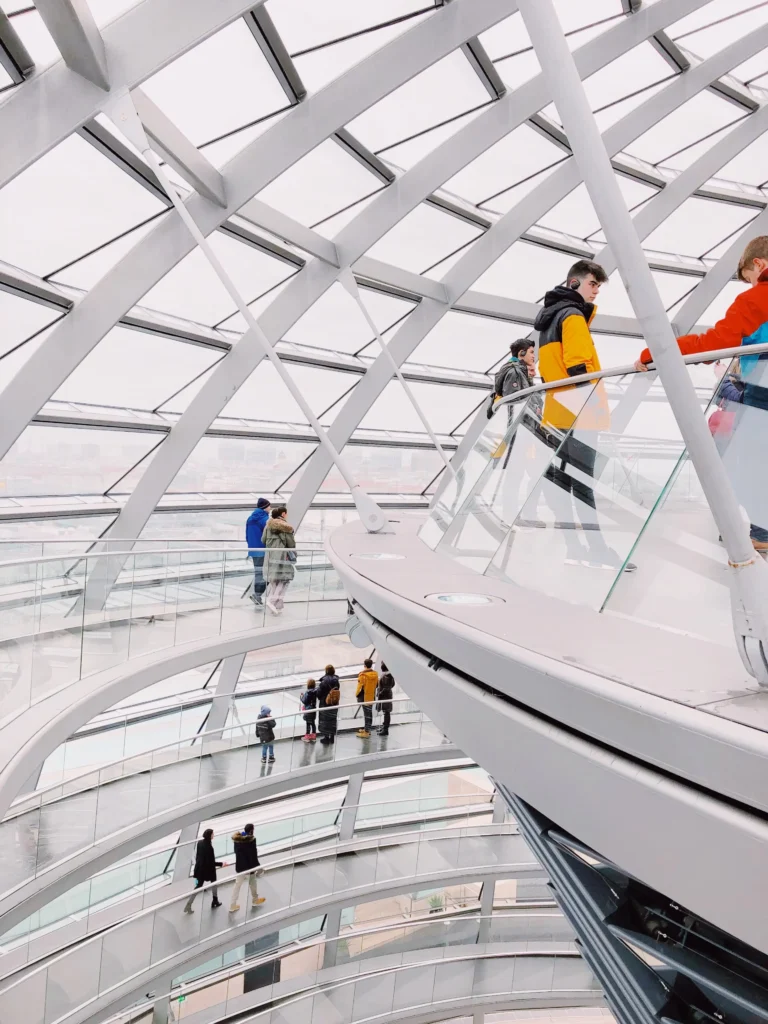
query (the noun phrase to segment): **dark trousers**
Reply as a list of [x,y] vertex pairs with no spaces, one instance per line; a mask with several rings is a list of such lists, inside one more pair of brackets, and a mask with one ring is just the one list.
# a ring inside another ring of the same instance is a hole
[[254,567],[254,594],[260,596],[264,594],[267,585],[263,575],[264,558],[264,554],[260,554],[251,556]]
[[[605,548],[605,542],[599,527],[596,514],[590,514],[589,510],[596,511],[596,502],[593,488],[573,476],[568,470],[569,466],[591,479],[595,476],[597,453],[594,448],[569,435],[563,442],[543,478],[554,484],[556,489],[550,489],[550,501],[561,528],[566,531],[566,547],[579,547],[576,535],[568,532],[576,528],[575,518],[579,518],[590,550]],[[573,501],[566,496],[572,496]]]
[[388,732],[390,723],[391,711],[388,706],[383,712],[383,719],[381,729],[382,732]]
[[306,724],[305,735],[316,734],[316,712],[312,712],[310,713],[304,713],[304,719]]
[[372,728],[373,710],[372,704],[368,703],[363,704],[364,727],[366,731],[370,732]]

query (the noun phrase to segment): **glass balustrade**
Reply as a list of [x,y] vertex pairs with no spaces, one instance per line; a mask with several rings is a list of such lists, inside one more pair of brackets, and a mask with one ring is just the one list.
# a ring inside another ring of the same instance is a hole
[[[0,1018],[16,1020],[22,1006],[26,1007],[24,1019],[52,1022],[61,1020],[121,986],[134,984],[142,971],[183,962],[203,942],[212,950],[222,944],[239,945],[241,935],[254,938],[287,912],[312,917],[336,901],[351,902],[370,896],[379,897],[385,887],[414,889],[487,871],[489,863],[498,877],[541,872],[512,823],[352,840],[312,854],[304,852],[300,861],[279,858],[256,882],[266,904],[254,909],[243,893],[240,907],[227,913],[231,881],[218,882],[220,897],[226,905],[217,912],[183,913],[188,893],[148,909],[57,956],[0,990]],[[198,891],[198,909],[204,897],[207,886]]]
[[200,981],[190,978],[178,979],[171,997],[171,1006],[176,1020],[187,1019],[201,1009],[215,1008],[217,1016],[224,1017],[245,1009],[247,996],[250,1008],[257,1009],[259,1004],[277,997],[282,976],[294,979],[293,986],[309,990],[332,976],[319,973],[333,965],[359,964],[361,971],[375,969],[375,957],[387,956],[390,968],[398,955],[405,962],[409,954],[430,950],[433,957],[458,955],[456,947],[479,946],[479,954],[501,943],[514,946],[516,952],[538,952],[545,948],[550,955],[576,952],[572,929],[559,912],[526,912],[482,915],[476,913],[431,921],[422,919],[351,931],[334,938],[323,935],[321,921],[318,934],[303,942],[280,942],[281,932],[274,950]]
[[93,845],[119,832],[134,826],[158,827],[167,820],[170,830],[177,810],[242,792],[244,797],[256,798],[259,781],[308,768],[307,781],[311,781],[312,767],[385,751],[417,751],[449,744],[441,731],[406,698],[393,699],[389,734],[362,739],[355,734],[362,721],[360,704],[338,706],[336,741],[326,744],[300,742],[307,726],[301,713],[275,717],[274,763],[266,760],[255,730],[240,723],[123,759],[35,793],[15,803],[11,814],[0,823],[0,870],[8,893]]
[[0,563],[0,722],[86,676],[171,647],[242,630],[328,618],[345,611],[344,596],[338,577],[322,551],[297,549],[294,577],[288,588],[284,613],[278,617],[249,600],[254,568],[244,548],[234,549],[192,549],[92,554]]
[[[86,936],[94,929],[104,927],[104,917],[112,924],[112,908],[152,891],[158,902],[168,897],[161,890],[179,876],[177,864],[182,864],[182,878],[188,879],[192,872],[197,839],[182,844],[172,843],[120,862],[74,887],[14,927],[0,935],[0,948],[6,956],[0,955],[0,973],[6,974],[39,955],[40,951],[30,945],[31,941],[64,925],[69,926],[68,941],[75,939],[71,929],[76,929],[77,937]],[[341,807],[339,802],[320,810],[263,821],[252,810],[261,855],[294,854],[298,848],[337,841],[343,816],[355,815],[355,835],[367,836],[386,831],[424,831],[457,826],[484,825],[491,822],[493,807],[488,796],[465,795],[459,802],[456,797],[420,797]],[[230,833],[224,832],[214,836],[213,844],[217,859],[231,862],[234,850]],[[133,903],[118,910],[122,917],[134,911]]]
[[[428,546],[487,576],[569,602],[696,634],[733,647],[727,556],[660,379],[652,373],[611,375],[578,385],[569,384],[542,390],[496,410],[457,474],[440,493],[419,535]],[[768,431],[768,412],[760,407],[760,395],[768,393],[768,346],[755,346],[746,371],[729,358],[713,370],[711,352],[685,358],[701,407],[758,546],[768,539],[768,490],[758,469],[762,433]],[[727,381],[732,373],[748,404],[726,400],[720,379],[724,370]]]

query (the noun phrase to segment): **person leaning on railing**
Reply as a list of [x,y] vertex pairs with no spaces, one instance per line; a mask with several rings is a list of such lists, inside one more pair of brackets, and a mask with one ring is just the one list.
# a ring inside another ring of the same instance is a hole
[[[764,464],[768,426],[768,361],[766,354],[751,355],[746,351],[740,358],[740,376],[743,387],[740,406],[736,409],[731,438],[721,454],[739,502],[744,507],[750,519],[752,543],[756,550],[768,553],[768,484]],[[752,287],[741,292],[713,328],[699,334],[687,334],[678,338],[678,346],[683,354],[707,352],[722,348],[745,347],[768,342],[768,236],[758,236],[748,243],[738,263],[737,278]],[[649,350],[645,347],[635,365],[636,370],[646,371],[653,358]]]

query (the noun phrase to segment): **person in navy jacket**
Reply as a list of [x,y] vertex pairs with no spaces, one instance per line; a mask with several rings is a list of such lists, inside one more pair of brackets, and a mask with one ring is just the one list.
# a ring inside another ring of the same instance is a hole
[[249,549],[248,554],[252,559],[254,567],[254,584],[251,599],[257,605],[263,605],[263,595],[267,586],[263,572],[265,551],[262,541],[262,535],[270,514],[271,504],[267,498],[260,497],[257,502],[257,507],[251,514],[246,523],[246,542]]

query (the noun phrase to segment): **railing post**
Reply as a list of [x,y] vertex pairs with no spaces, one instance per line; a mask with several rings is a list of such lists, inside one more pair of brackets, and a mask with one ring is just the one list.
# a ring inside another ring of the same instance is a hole
[[737,643],[744,664],[763,686],[768,684],[768,568],[751,545],[747,523],[707,426],[672,329],[619,186],[552,0],[519,0],[519,9],[566,132],[578,166],[616,262],[637,319],[647,341],[672,410],[727,551],[732,581],[732,607]]

